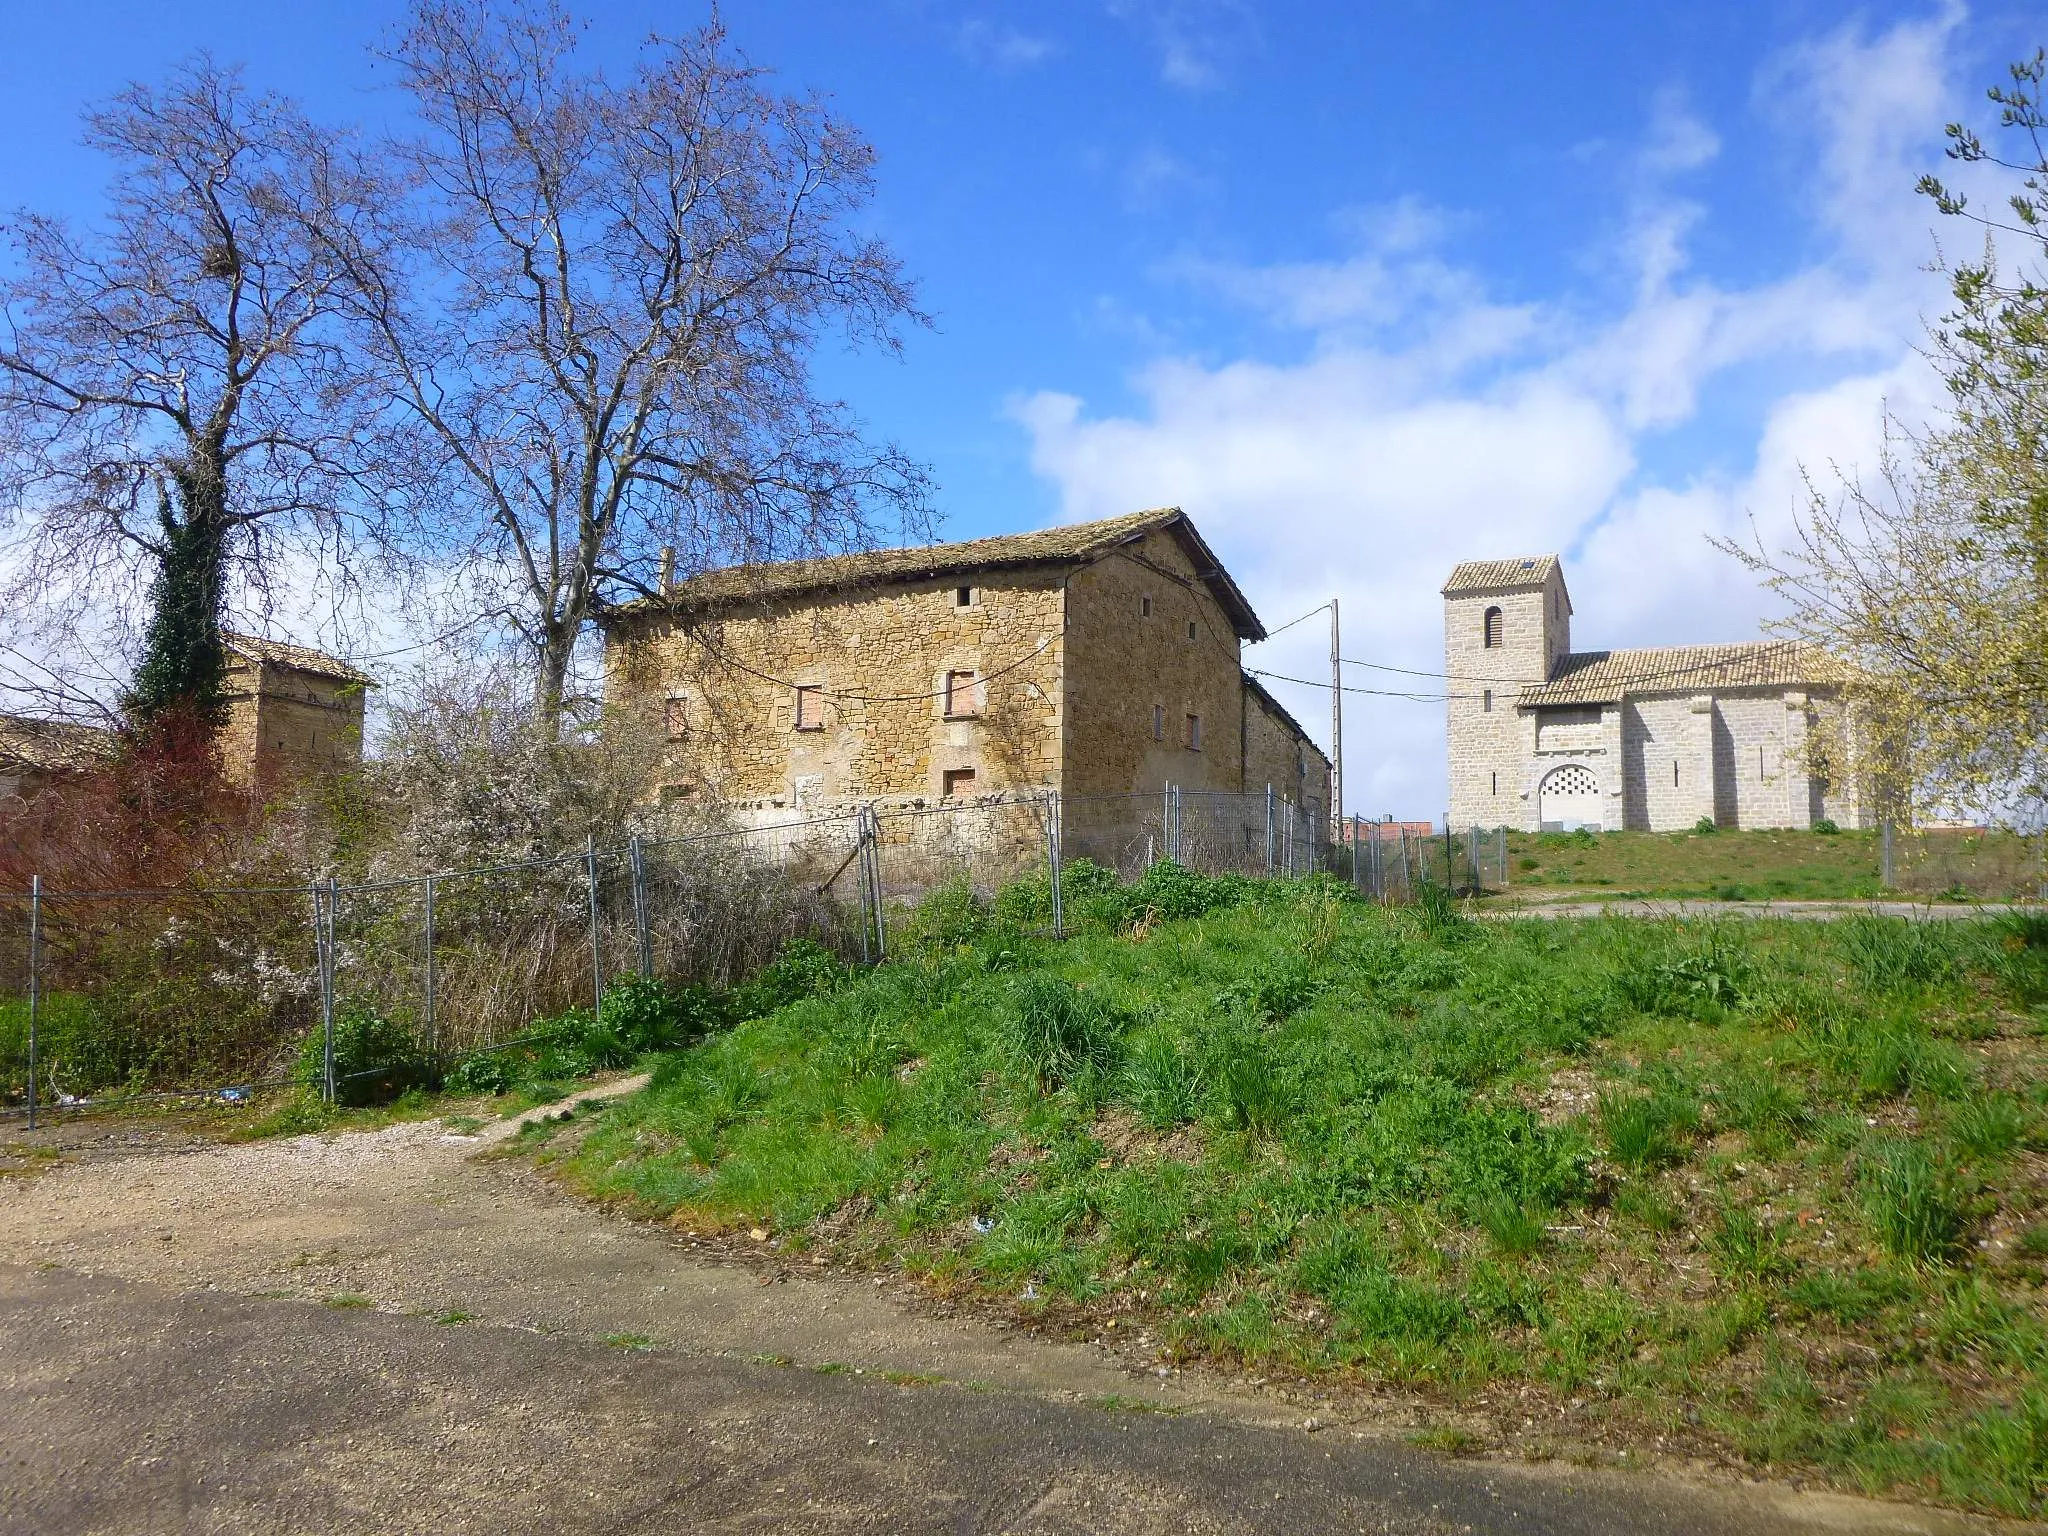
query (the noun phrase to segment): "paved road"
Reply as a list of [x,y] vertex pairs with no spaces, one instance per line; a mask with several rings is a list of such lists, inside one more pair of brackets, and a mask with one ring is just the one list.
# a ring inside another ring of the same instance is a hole
[[[1010,1334],[859,1279],[718,1263],[677,1235],[606,1218],[434,1125],[243,1147],[90,1145],[45,1176],[0,1182],[0,1532],[93,1532],[1427,1532],[1632,1533],[1957,1532],[1991,1527],[1936,1513],[1769,1488],[1437,1457],[1405,1445],[1362,1399],[1308,1433],[1300,1409],[1197,1378],[1141,1378],[1101,1351]],[[1175,1408],[1134,1413],[1109,1394]]]

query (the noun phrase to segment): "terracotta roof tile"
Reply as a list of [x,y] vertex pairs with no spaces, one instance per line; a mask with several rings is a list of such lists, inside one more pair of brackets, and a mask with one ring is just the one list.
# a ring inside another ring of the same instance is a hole
[[1179,508],[1165,507],[1098,521],[958,542],[889,549],[795,561],[734,566],[707,571],[677,583],[665,597],[640,599],[611,608],[605,618],[671,611],[694,611],[995,570],[1082,563],[1155,530],[1175,529],[1244,639],[1263,639],[1265,633],[1249,603]]
[[1524,706],[1616,702],[1626,694],[1690,692],[1753,687],[1778,688],[1840,685],[1848,676],[1842,665],[1822,650],[1792,641],[1779,640],[1716,645],[1629,649],[1572,653],[1562,657],[1547,683],[1522,690],[1519,703]]
[[0,764],[44,771],[68,771],[82,769],[113,754],[119,740],[111,730],[79,722],[47,719],[0,713]]
[[229,653],[248,661],[260,662],[344,681],[374,686],[375,680],[349,663],[317,649],[265,638],[230,632],[222,637]]
[[1502,591],[1542,586],[1558,568],[1558,558],[1554,553],[1533,557],[1463,562],[1456,566],[1442,589],[1443,595],[1488,591]]

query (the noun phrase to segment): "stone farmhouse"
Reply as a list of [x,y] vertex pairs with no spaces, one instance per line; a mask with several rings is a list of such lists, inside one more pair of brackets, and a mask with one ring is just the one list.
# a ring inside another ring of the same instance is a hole
[[1865,813],[1847,791],[1820,773],[1815,743],[1844,739],[1841,666],[1812,648],[1785,641],[1573,652],[1570,633],[1571,603],[1557,556],[1460,563],[1443,588],[1451,824],[1542,830],[1682,830],[1706,818],[1725,828],[1805,828],[1824,818],[1845,827],[1866,825]]
[[[223,678],[224,719],[219,740],[222,769],[229,782],[267,794],[294,782],[350,770],[361,762],[366,693],[375,681],[346,662],[315,649],[231,632],[223,637],[227,654]],[[0,714],[0,800],[25,801],[52,784],[85,771],[106,760],[116,745],[113,731],[82,723]]]
[[1169,508],[1039,532],[706,572],[603,614],[607,699],[663,726],[668,750],[655,789],[665,802],[705,800],[758,825],[873,802],[887,809],[992,801],[1057,789],[1069,806],[1092,796],[1156,795],[1164,787],[1263,795],[1266,785],[1316,818],[1328,816],[1330,761],[1280,703],[1243,670],[1241,647],[1266,635],[1248,601],[1183,512]]

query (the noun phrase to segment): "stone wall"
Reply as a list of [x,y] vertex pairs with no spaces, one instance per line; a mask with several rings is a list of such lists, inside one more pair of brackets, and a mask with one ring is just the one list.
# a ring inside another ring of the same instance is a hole
[[1809,827],[1825,815],[1845,827],[1862,825],[1848,796],[1826,792],[1809,751],[1826,718],[1839,718],[1839,703],[1798,690],[1756,690],[1697,695],[1633,696],[1624,704],[1623,775],[1629,829],[1664,831],[1688,830],[1705,816],[1728,828]]
[[1250,686],[1245,687],[1246,724],[1243,784],[1247,792],[1261,796],[1269,784],[1278,795],[1304,807],[1313,822],[1328,814],[1331,772],[1328,756],[1298,731],[1293,720],[1275,709]]
[[1231,621],[1174,537],[1157,531],[1127,551],[1119,550],[1073,572],[1067,587],[1068,663],[1065,674],[1066,792],[1076,795],[1150,793],[1171,782],[1190,790],[1240,791],[1244,786],[1245,693],[1239,640]]
[[223,678],[226,719],[219,738],[223,769],[231,780],[266,792],[296,781],[352,769],[361,763],[366,693],[361,685],[267,662],[232,661]]
[[[964,605],[956,581],[929,581],[783,600],[709,616],[651,615],[620,623],[604,654],[608,701],[667,724],[672,741],[657,789],[664,799],[715,798],[760,809],[800,810],[871,798],[933,803],[952,789],[955,798],[1058,786],[1064,656],[1062,573],[1050,570],[976,577]],[[948,677],[972,673],[964,698],[956,687],[949,712]],[[797,720],[798,687],[818,717]]]

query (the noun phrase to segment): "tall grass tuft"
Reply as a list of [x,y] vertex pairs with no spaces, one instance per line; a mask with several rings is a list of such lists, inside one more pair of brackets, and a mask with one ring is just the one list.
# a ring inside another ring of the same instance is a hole
[[1113,1067],[1121,1046],[1121,1020],[1103,1003],[1063,979],[1037,971],[1020,978],[1013,990],[1009,1005],[998,1021],[1010,1058],[1032,1078],[1041,1091],[1053,1091],[1069,1083],[1089,1068],[1106,1071]]
[[2001,1160],[2018,1148],[2025,1139],[2029,1128],[2027,1116],[2019,1103],[2008,1093],[1987,1092],[1973,1095],[1954,1106],[1944,1119],[1943,1128],[1950,1143],[1966,1157],[1986,1162]]
[[1482,1202],[1477,1213],[1479,1222],[1499,1252],[1508,1257],[1525,1257],[1540,1250],[1548,1239],[1547,1226],[1542,1212],[1529,1209],[1519,1202],[1503,1196]]
[[1139,1116],[1153,1129],[1167,1130],[1195,1119],[1201,1111],[1205,1079],[1200,1061],[1169,1034],[1156,1029],[1142,1036],[1128,1055],[1123,1070],[1124,1096]]
[[1835,928],[1840,951],[1871,992],[1895,992],[1952,980],[1959,972],[1961,943],[1953,923],[1922,922],[1857,913],[1840,921]]
[[1966,1224],[1966,1213],[1953,1180],[1917,1143],[1899,1140],[1880,1142],[1864,1158],[1861,1176],[1866,1216],[1881,1246],[1890,1254],[1911,1264],[1945,1264],[1959,1247]]
[[1650,1092],[1604,1091],[1597,1098],[1595,1117],[1610,1159],[1623,1166],[1643,1171],[1683,1161],[1700,1123],[1700,1102],[1675,1086],[1666,1085]]

